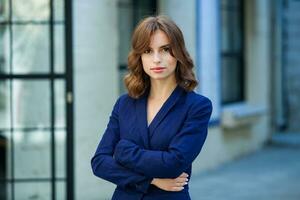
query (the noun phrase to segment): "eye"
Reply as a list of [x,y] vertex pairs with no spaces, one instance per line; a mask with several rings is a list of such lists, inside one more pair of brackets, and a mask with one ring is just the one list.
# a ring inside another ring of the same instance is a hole
[[161,50],[163,50],[163,52],[165,52],[169,53],[170,51],[170,47],[165,47]]
[[144,51],[144,54],[150,54],[152,52],[151,49],[148,49]]

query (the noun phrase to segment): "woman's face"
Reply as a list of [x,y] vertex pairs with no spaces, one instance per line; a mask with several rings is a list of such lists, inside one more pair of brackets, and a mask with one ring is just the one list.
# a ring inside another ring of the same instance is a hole
[[157,29],[151,37],[149,48],[141,55],[141,58],[143,66],[145,73],[149,75],[150,79],[155,80],[160,80],[175,79],[175,71],[177,63],[177,59],[172,56],[171,54],[171,50],[169,38],[167,36],[163,31]]

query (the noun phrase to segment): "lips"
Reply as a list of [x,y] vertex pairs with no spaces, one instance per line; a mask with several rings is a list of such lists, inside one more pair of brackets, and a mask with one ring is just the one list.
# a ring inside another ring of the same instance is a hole
[[162,70],[166,68],[164,67],[154,67],[150,68],[150,70]]
[[154,67],[150,68],[151,71],[155,73],[163,73],[166,68],[165,67],[157,66],[158,67]]

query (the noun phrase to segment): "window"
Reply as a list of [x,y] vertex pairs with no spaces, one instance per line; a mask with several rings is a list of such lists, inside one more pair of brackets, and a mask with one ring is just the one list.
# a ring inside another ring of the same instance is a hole
[[119,13],[118,11],[119,33],[119,53],[118,51],[119,59],[119,88],[120,94],[127,92],[123,82],[124,75],[127,74],[127,57],[131,47],[131,36],[134,29],[138,22],[143,18],[151,15],[155,15],[157,10],[157,4],[156,0],[119,0],[118,5]]
[[69,184],[72,179],[73,165],[72,161],[73,155],[71,150],[72,144],[72,106],[71,95],[72,90],[71,33],[71,6],[69,0],[30,0],[25,3],[21,0],[0,0],[0,199],[6,200],[25,199],[73,199],[72,184]]
[[221,84],[222,92],[221,96],[222,100],[222,104],[225,104],[242,101],[244,100],[244,55],[243,57],[244,50],[244,46],[243,13],[243,1],[239,0],[221,0],[221,65],[221,73],[222,79]]

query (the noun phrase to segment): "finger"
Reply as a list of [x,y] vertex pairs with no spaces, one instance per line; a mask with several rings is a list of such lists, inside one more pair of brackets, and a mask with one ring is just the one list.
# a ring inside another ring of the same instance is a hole
[[184,189],[184,187],[173,187],[172,186],[171,191],[180,191]]
[[187,178],[189,175],[186,173],[184,172],[178,177],[182,177]]
[[188,182],[189,181],[188,178],[177,178],[176,177],[175,182]]
[[188,173],[183,172],[182,174],[183,174],[187,176],[188,176]]

